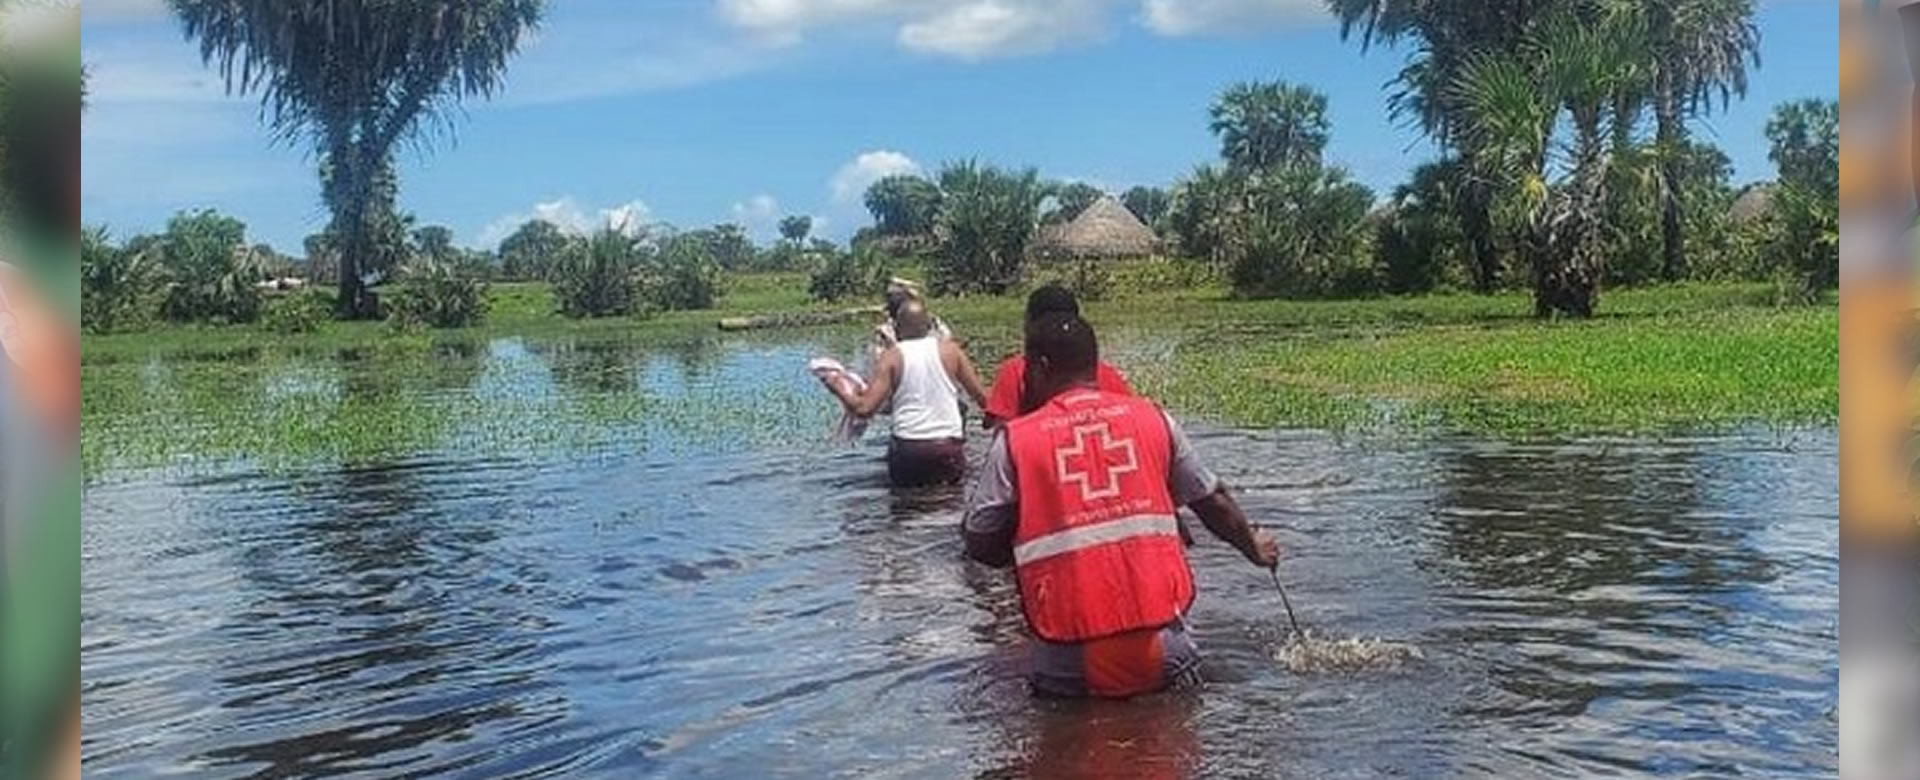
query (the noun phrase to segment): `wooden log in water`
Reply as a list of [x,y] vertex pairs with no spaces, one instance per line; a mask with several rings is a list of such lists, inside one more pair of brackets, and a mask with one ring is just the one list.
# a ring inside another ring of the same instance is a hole
[[813,312],[796,312],[723,318],[718,323],[719,329],[727,331],[736,331],[764,329],[809,327],[872,319],[885,314],[882,307],[874,306],[837,311]]

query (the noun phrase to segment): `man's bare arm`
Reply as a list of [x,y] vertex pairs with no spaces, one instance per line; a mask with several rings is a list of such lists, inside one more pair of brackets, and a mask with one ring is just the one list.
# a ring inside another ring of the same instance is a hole
[[891,348],[882,354],[875,366],[874,375],[870,377],[866,390],[860,394],[843,393],[838,387],[833,388],[835,393],[856,417],[871,417],[883,408],[893,393],[901,359],[898,348]]
[[1199,500],[1189,504],[1189,508],[1199,516],[1203,524],[1212,534],[1231,545],[1251,562],[1260,567],[1269,568],[1278,564],[1278,548],[1273,539],[1264,532],[1253,527],[1223,483],[1216,490]]
[[964,348],[951,342],[945,342],[942,347],[948,352],[951,371],[964,391],[968,394],[976,407],[984,409],[988,404],[988,394]]

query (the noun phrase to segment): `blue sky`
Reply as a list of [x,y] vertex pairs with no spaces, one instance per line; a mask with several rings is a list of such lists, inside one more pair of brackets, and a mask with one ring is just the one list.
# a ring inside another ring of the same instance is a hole
[[[1403,62],[1403,52],[1343,43],[1317,0],[572,0],[550,0],[546,22],[510,67],[508,88],[492,102],[468,104],[449,135],[401,156],[402,204],[423,222],[448,225],[461,243],[486,247],[535,214],[582,229],[618,212],[689,227],[734,220],[764,239],[780,214],[813,214],[827,237],[843,238],[868,221],[858,195],[874,177],[966,157],[1039,168],[1047,176],[1088,181],[1115,191],[1140,183],[1165,185],[1218,152],[1206,128],[1206,106],[1225,84],[1282,77],[1328,93],[1334,130],[1329,155],[1382,194],[1435,152],[1416,133],[1388,117],[1383,86]],[[326,222],[309,150],[272,144],[251,96],[228,96],[158,0],[92,0],[83,5],[83,59],[94,73],[83,138],[84,217],[122,236],[157,229],[177,210],[209,206],[243,218],[252,236],[292,253]],[[1694,125],[1697,133],[1727,150],[1742,181],[1772,176],[1761,127],[1774,104],[1793,98],[1836,95],[1838,14],[1826,0],[1761,0],[1762,65],[1745,100]]]

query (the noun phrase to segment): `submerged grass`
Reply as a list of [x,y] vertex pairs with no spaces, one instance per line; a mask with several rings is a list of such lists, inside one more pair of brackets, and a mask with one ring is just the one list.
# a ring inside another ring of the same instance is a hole
[[[569,321],[554,315],[551,291],[538,284],[495,284],[488,322],[465,330],[401,333],[374,323],[328,323],[314,333],[282,335],[246,327],[181,327],[86,339],[83,349],[83,457],[90,471],[235,459],[271,464],[387,458],[449,448],[477,452],[647,446],[722,447],[815,443],[831,421],[831,407],[800,365],[813,352],[855,353],[864,334],[858,325],[723,335],[713,327],[719,316],[844,306],[808,302],[796,274],[735,279],[721,311],[673,313],[646,320]],[[1535,322],[1526,295],[1455,295],[1335,302],[1233,301],[1215,289],[1143,293],[1087,306],[1108,357],[1128,372],[1139,387],[1177,412],[1231,425],[1320,427],[1341,430],[1444,430],[1510,437],[1707,431],[1748,424],[1820,426],[1838,416],[1836,307],[1773,308],[1765,286],[1692,285],[1608,293],[1601,317],[1585,322]],[[1022,300],[1011,297],[935,301],[986,372],[1018,348]]]

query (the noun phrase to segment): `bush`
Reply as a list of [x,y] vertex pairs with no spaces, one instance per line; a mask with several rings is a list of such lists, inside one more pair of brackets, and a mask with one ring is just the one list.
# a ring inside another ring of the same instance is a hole
[[475,325],[483,319],[487,306],[486,296],[487,282],[471,268],[458,262],[421,258],[403,269],[401,284],[387,303],[390,321],[401,327],[457,328]]
[[1371,275],[1371,258],[1367,257],[1363,227],[1372,196],[1368,188],[1347,179],[1342,169],[1302,167],[1274,170],[1248,185],[1248,211],[1234,220],[1233,238],[1227,249],[1229,280],[1238,294],[1251,297],[1322,297],[1353,289],[1374,287],[1373,282],[1360,283],[1361,269]]
[[857,298],[876,297],[883,292],[887,281],[891,277],[889,258],[884,252],[872,246],[864,244],[850,252],[834,252],[821,258],[809,281],[809,294],[817,301],[836,301]]
[[285,334],[296,334],[314,332],[323,323],[330,319],[334,304],[334,296],[317,290],[308,290],[286,295],[268,304],[262,318],[262,325],[269,331]]
[[604,228],[583,242],[573,242],[560,256],[552,269],[555,298],[563,315],[572,318],[643,315],[649,313],[641,294],[641,276],[645,250],[639,240],[617,229]]
[[1381,285],[1385,291],[1397,294],[1430,292],[1438,281],[1439,264],[1435,258],[1435,238],[1427,226],[1396,213],[1387,213],[1376,221],[1374,228],[1374,261],[1381,277]]
[[149,252],[112,246],[103,228],[92,228],[82,234],[81,276],[82,325],[93,333],[106,333],[144,325],[148,312],[144,311],[154,275]]
[[1051,263],[1044,269],[1042,284],[1052,283],[1061,285],[1071,291],[1081,300],[1097,301],[1106,299],[1114,290],[1114,273],[1111,266],[1114,262],[1083,258],[1075,260]]
[[695,236],[682,235],[669,239],[661,249],[655,267],[646,275],[645,298],[654,308],[667,311],[711,309],[720,293],[721,285],[720,267],[705,241]]
[[969,161],[947,165],[938,176],[942,196],[940,244],[928,259],[928,290],[937,295],[976,293],[1002,294],[1019,283],[1028,242],[1036,227],[1039,207],[1048,194],[1035,169],[1010,171]]
[[1776,191],[1768,224],[1766,258],[1782,279],[1782,297],[1791,302],[1810,302],[1818,300],[1821,292],[1838,285],[1838,199],[1797,186],[1784,185]]
[[1193,289],[1222,283],[1223,279],[1217,269],[1205,262],[1188,258],[1155,257],[1147,259],[1122,263],[1112,269],[1112,292],[1118,296],[1159,292],[1174,289]]
[[245,223],[209,210],[179,214],[170,220],[165,233],[151,244],[167,281],[161,308],[164,315],[174,321],[253,322],[259,315],[262,300],[256,284],[262,279],[253,253],[245,247]]

